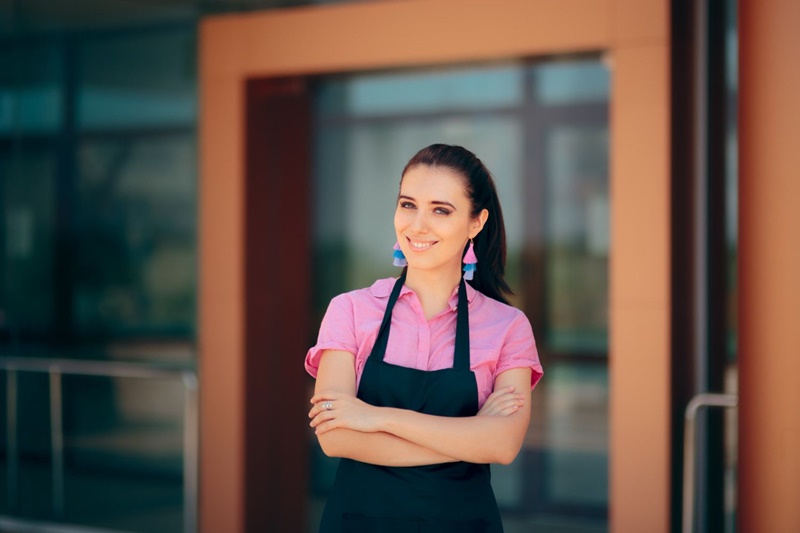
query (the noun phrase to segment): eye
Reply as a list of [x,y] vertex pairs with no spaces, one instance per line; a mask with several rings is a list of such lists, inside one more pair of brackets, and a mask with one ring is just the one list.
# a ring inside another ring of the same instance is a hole
[[416,207],[413,202],[405,201],[401,201],[399,205],[400,205],[401,208],[406,209],[415,209]]
[[448,215],[451,213],[450,210],[447,209],[443,207],[438,207],[434,209],[434,211],[435,213],[443,215]]

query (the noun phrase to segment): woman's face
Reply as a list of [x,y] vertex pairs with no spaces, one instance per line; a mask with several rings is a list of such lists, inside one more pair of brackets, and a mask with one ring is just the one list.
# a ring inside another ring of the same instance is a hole
[[463,185],[462,178],[449,168],[418,165],[407,171],[402,180],[394,220],[395,229],[398,241],[410,268],[427,270],[452,269],[460,271],[463,249],[469,239],[474,237],[482,228],[489,213],[484,209],[475,219],[471,215],[472,207]]

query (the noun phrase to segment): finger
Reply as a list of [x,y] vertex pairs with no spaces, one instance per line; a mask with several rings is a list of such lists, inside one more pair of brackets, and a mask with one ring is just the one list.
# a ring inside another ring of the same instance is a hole
[[514,386],[509,386],[493,391],[489,396],[489,398],[496,397],[500,395],[509,393],[514,391]]
[[315,415],[322,411],[328,411],[332,410],[336,407],[336,403],[332,400],[322,400],[324,401],[317,402],[311,409],[308,416],[312,416],[312,412]]
[[498,406],[501,410],[512,406],[519,407],[525,404],[524,399],[516,398],[505,398]]
[[323,434],[331,430],[341,426],[341,422],[337,419],[327,420],[322,422],[315,427],[315,434],[318,436]]
[[310,427],[316,427],[325,422],[333,419],[335,415],[330,411],[322,411],[313,418],[310,423]]
[[485,405],[481,413],[482,414],[490,416],[494,416],[506,412],[510,409],[514,409],[515,410],[524,405],[524,399],[520,398],[515,395],[513,396],[504,397],[494,401],[492,405]]
[[489,399],[485,403],[485,408],[492,408],[497,405],[501,405],[505,402],[512,401],[518,401],[524,399],[521,395],[510,393],[504,393]]
[[319,426],[315,428],[315,434],[318,436],[323,434],[331,430],[336,428],[332,421],[327,423]]

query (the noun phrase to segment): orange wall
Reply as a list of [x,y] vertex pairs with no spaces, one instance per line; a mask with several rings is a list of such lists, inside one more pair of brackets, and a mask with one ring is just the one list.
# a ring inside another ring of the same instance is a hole
[[800,532],[800,417],[797,411],[800,401],[800,214],[800,71],[800,3],[795,1],[740,0],[739,180],[739,395],[739,530],[745,532]]
[[201,110],[200,120],[201,224],[200,309],[201,433],[201,526],[204,532],[243,531],[243,476],[241,460],[243,447],[243,233],[244,81],[248,78],[471,62],[581,52],[605,52],[612,68],[611,149],[612,242],[610,311],[611,461],[611,530],[665,532],[669,529],[669,356],[669,31],[668,0],[492,0],[389,0],[375,3],[355,3],[211,17],[202,21],[200,34]]

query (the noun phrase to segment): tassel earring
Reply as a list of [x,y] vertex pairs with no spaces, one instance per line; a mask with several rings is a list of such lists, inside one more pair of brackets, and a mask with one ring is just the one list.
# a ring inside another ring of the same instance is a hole
[[407,261],[399,245],[399,242],[396,242],[393,248],[394,252],[393,253],[393,265],[397,267],[403,267],[407,266]]
[[474,244],[472,239],[470,239],[470,244],[468,249],[463,259],[464,267],[463,269],[464,273],[464,280],[473,280],[474,273],[477,269],[476,265],[478,261],[477,260],[474,250]]

